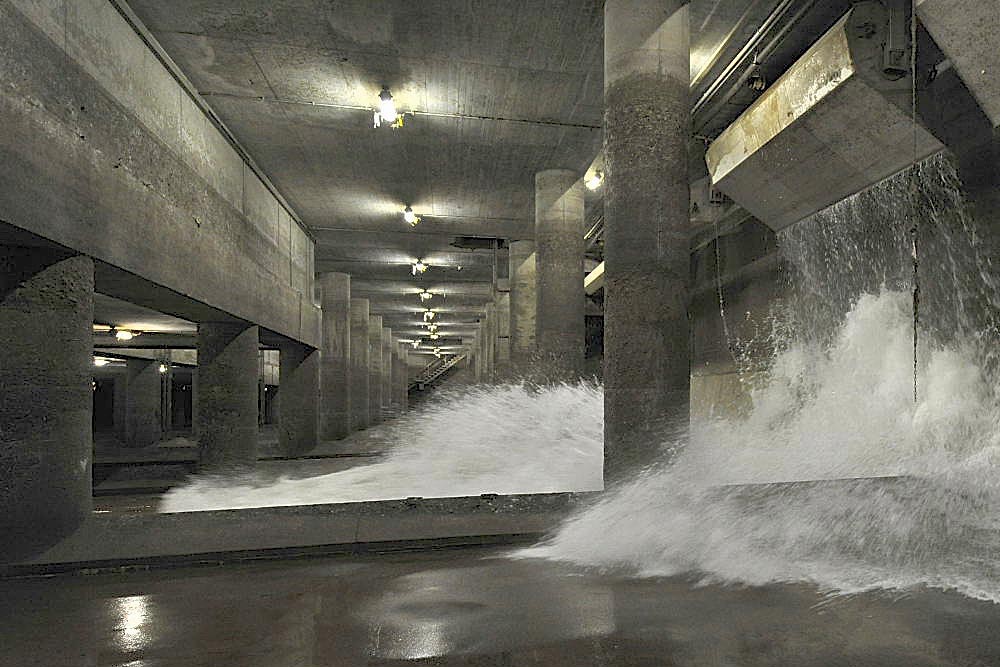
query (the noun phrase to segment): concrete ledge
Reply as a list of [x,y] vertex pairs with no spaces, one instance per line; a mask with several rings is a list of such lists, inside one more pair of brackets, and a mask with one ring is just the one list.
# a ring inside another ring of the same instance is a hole
[[552,493],[544,494],[423,499],[261,508],[165,514],[115,514],[93,515],[79,530],[41,554],[22,562],[0,565],[0,578],[132,566],[165,566],[182,563],[286,557],[295,555],[426,548],[519,541],[541,537],[570,512],[595,494]]

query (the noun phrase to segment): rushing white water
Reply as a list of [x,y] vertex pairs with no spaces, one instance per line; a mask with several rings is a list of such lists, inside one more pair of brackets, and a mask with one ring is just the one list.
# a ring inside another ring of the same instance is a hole
[[[745,419],[693,424],[689,442],[670,465],[653,469],[570,520],[552,539],[521,554],[649,575],[697,574],[705,580],[747,584],[805,581],[830,591],[853,592],[878,588],[899,590],[918,585],[955,589],[973,596],[1000,601],[1000,569],[990,550],[1000,548],[1000,415],[975,358],[961,349],[924,349],[920,371],[923,390],[917,405],[912,398],[912,320],[908,293],[888,291],[860,298],[828,350],[794,346],[777,355],[769,383],[753,392],[753,408]],[[794,480],[828,480],[774,484]]]
[[[935,587],[1000,602],[1000,407],[997,397],[998,280],[987,249],[963,203],[955,173],[946,159],[936,158],[788,229],[779,240],[792,269],[789,293],[764,379],[755,378],[751,407],[743,418],[693,423],[684,443],[661,443],[676,454],[569,520],[551,539],[518,555],[553,559],[650,576],[689,574],[703,581],[753,585],[781,582],[806,582],[835,593]],[[915,222],[920,239],[920,343],[917,356],[918,400],[914,402],[913,309],[911,237]]]
[[597,490],[602,489],[603,433],[603,410],[601,389],[591,383],[534,389],[522,385],[482,386],[441,393],[428,404],[388,424],[368,430],[367,436],[393,446],[382,461],[316,477],[270,481],[252,477],[237,478],[210,476],[192,478],[187,485],[170,490],[161,504],[161,511],[171,512],[394,499],[418,496],[431,497]]

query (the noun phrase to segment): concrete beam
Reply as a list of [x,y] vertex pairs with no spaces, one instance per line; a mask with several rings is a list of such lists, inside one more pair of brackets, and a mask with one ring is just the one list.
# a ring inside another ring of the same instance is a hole
[[1000,24],[1000,2],[979,0],[916,0],[916,11],[922,23],[938,45],[951,61],[963,81],[973,94],[995,127],[1000,126]]
[[[312,243],[266,190],[256,187],[256,178],[154,58],[146,58],[145,46],[108,3],[67,3],[68,11],[44,12],[36,2],[0,0],[0,84],[6,91],[0,105],[0,219],[177,295],[182,309],[190,302],[202,303],[233,318],[256,323],[292,339],[316,346],[319,340],[319,313],[312,301]],[[130,293],[102,290],[109,294],[195,321],[209,321]]]
[[713,184],[776,232],[859,191],[942,149],[943,145],[921,125],[912,123],[910,104],[911,76],[889,81],[881,72],[882,45],[887,27],[887,16],[879,3],[865,1],[848,12],[711,144],[705,156]]

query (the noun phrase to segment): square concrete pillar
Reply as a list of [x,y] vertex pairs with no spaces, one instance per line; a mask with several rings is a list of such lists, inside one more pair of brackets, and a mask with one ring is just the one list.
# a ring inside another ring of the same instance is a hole
[[77,528],[91,510],[92,403],[94,266],[91,259],[52,249],[0,245],[0,400],[0,562],[28,557],[51,545]]
[[200,466],[204,469],[247,468],[256,466],[258,445],[259,333],[257,326],[235,322],[204,322],[199,324],[197,345],[198,367],[196,390],[195,430],[200,452]]
[[318,280],[321,288],[322,322],[322,342],[320,366],[320,439],[338,439],[346,437],[351,432],[351,393],[350,276],[345,273],[320,273]]
[[[125,373],[117,377],[115,394],[116,412],[115,417],[122,419],[121,427],[116,423],[116,429],[124,444],[129,447],[146,447],[156,443],[162,438],[162,379],[159,369],[160,362],[156,360],[136,359],[128,359]],[[120,381],[122,385],[120,392],[117,386]],[[119,399],[124,404],[118,409]]]
[[278,411],[279,419],[279,449],[285,456],[296,456],[310,451],[318,445],[320,370],[320,352],[303,344],[289,341],[280,346],[279,397]]
[[352,430],[366,429],[370,424],[369,408],[370,376],[369,370],[370,360],[370,348],[368,336],[370,313],[369,315],[369,300],[351,298],[350,303],[350,347],[351,369],[351,398]]
[[382,366],[382,317],[370,315],[368,329],[369,363],[369,423],[373,425],[382,422],[382,397],[383,389]]
[[384,327],[382,329],[382,366],[381,370],[382,382],[382,411],[383,419],[387,418],[392,415],[393,411],[392,400],[393,395],[392,388],[392,366],[393,362],[392,337],[392,329]]

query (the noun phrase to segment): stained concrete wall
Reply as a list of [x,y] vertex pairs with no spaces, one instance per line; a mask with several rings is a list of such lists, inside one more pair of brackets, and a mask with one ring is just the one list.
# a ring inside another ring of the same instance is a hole
[[692,419],[744,416],[750,407],[750,393],[761,371],[766,370],[773,353],[769,334],[788,288],[774,233],[761,223],[750,219],[743,223],[697,245],[691,255],[691,298],[689,312],[691,327],[691,392],[690,403]]
[[[78,251],[198,302],[316,347],[319,340],[319,312],[313,302],[314,243],[108,0],[0,0],[0,115],[0,220]],[[192,316],[182,311],[186,299],[179,299],[173,314]],[[124,294],[132,300],[142,304],[139,295]]]

